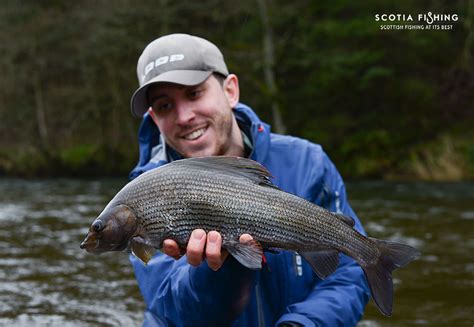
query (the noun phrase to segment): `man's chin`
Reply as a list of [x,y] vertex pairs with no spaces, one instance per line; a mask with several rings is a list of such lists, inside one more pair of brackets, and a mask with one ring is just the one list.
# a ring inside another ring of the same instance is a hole
[[215,151],[213,147],[187,147],[181,152],[180,152],[183,157],[190,158],[194,157],[198,157],[215,156],[220,154],[216,151]]
[[217,152],[209,151],[196,151],[192,152],[189,152],[189,155],[188,155],[183,156],[189,158],[198,157],[216,156],[219,154]]

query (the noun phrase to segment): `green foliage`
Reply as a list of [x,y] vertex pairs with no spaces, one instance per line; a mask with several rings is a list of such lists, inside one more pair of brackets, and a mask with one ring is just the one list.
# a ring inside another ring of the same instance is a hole
[[87,165],[95,158],[97,151],[97,146],[92,144],[82,144],[75,147],[63,149],[60,152],[59,157],[64,165],[68,167],[72,170],[76,170]]
[[50,169],[53,170],[54,162],[41,153],[37,149],[30,147],[25,147],[18,149],[4,147],[0,153],[0,175],[18,175],[27,177],[31,177],[44,175],[44,172]]
[[468,176],[472,176],[474,166],[474,162],[471,157],[472,145],[472,138],[467,138],[466,135],[451,135],[445,134],[439,136],[437,139],[423,146],[413,148],[408,159],[403,162],[405,176],[411,177],[415,176],[418,179],[434,181],[459,181]]

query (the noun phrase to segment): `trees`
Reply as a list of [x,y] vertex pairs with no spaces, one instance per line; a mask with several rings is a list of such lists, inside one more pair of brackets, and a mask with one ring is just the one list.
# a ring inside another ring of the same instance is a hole
[[[329,3],[301,0],[289,3],[285,1],[245,0],[237,4],[225,1],[207,0],[198,3],[183,1],[144,1],[118,0],[111,5],[108,1],[83,1],[3,2],[0,8],[0,70],[0,171],[17,172],[125,174],[136,161],[136,132],[139,122],[129,115],[129,98],[137,86],[135,67],[138,56],[148,42],[161,35],[173,32],[186,32],[209,38],[221,47],[231,71],[239,74],[243,101],[253,106],[262,118],[284,126],[289,134],[306,137],[323,145],[346,176],[383,176],[388,171],[403,169],[402,162],[423,144],[454,130],[465,130],[473,118],[472,11],[473,0],[452,2],[448,5],[441,2],[400,2],[395,5],[378,1]],[[445,13],[456,13],[462,18],[451,31],[382,31],[374,18],[375,13],[416,13],[429,11]]]

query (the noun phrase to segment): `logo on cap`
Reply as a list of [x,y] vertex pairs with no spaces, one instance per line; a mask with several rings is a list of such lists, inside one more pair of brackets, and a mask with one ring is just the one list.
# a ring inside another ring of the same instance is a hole
[[160,57],[155,60],[150,62],[145,66],[144,73],[141,77],[141,83],[143,83],[146,77],[146,75],[155,68],[170,62],[180,61],[184,59],[184,54],[172,54],[174,55]]

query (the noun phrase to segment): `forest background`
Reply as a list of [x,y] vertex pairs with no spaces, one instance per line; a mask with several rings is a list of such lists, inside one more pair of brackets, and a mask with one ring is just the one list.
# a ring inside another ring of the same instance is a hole
[[[184,32],[208,38],[221,48],[230,70],[240,77],[241,101],[253,107],[260,117],[273,125],[273,130],[309,139],[322,145],[345,178],[371,178],[452,181],[474,179],[474,0],[456,1],[319,1],[301,0],[181,1],[162,0],[148,1],[117,0],[111,1],[51,1],[1,1],[0,9],[0,175],[14,175],[27,177],[50,176],[125,176],[138,161],[137,132],[140,120],[132,117],[129,108],[130,97],[137,87],[136,62],[143,48],[154,39],[167,33]],[[381,25],[429,25],[417,21],[418,15],[430,13],[456,14],[460,20],[448,23],[453,29],[412,30],[382,29]],[[376,21],[375,14],[411,14],[414,21]]]

